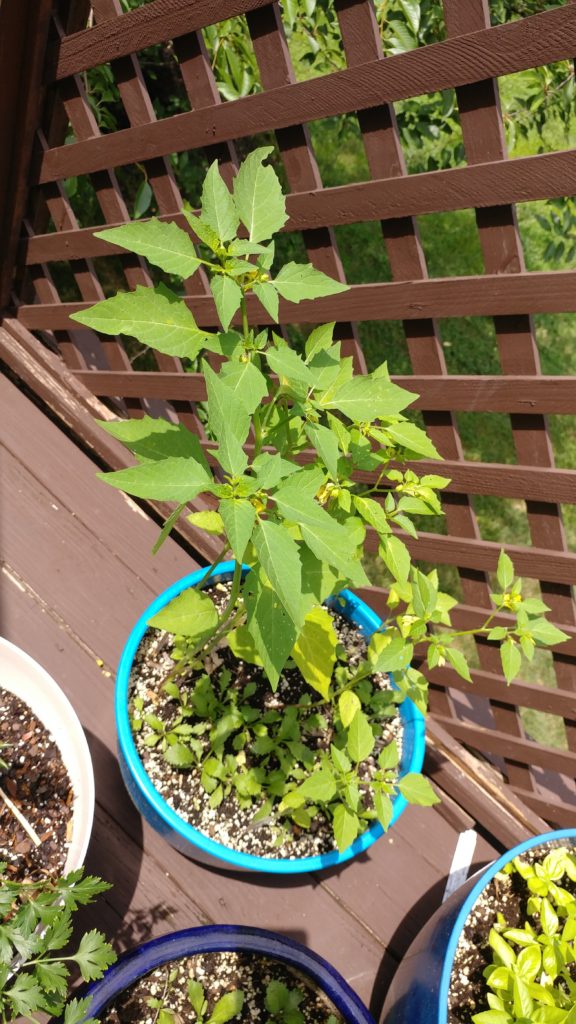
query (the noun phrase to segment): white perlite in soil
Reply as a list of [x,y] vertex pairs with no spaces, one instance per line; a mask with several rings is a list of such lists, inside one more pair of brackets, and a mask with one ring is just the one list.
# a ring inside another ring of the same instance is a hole
[[[160,750],[146,745],[145,738],[153,731],[145,726],[134,734],[134,740],[144,767],[152,783],[168,804],[181,818],[216,842],[240,852],[278,859],[293,859],[318,855],[335,849],[331,825],[323,813],[319,812],[308,831],[293,824],[278,824],[272,816],[254,824],[253,819],[262,802],[254,802],[249,808],[241,808],[233,791],[216,809],[209,806],[209,797],[201,783],[201,771],[194,766],[185,770],[175,768],[166,762]],[[177,705],[162,693],[162,686],[175,664],[170,656],[174,637],[162,631],[149,628],[140,644],[135,657],[130,678],[130,707],[138,696],[144,702],[140,717],[152,714],[169,721]],[[298,672],[293,670],[282,675],[274,694],[261,669],[237,659],[226,648],[213,655],[216,668],[224,665],[219,656],[233,658],[233,666],[242,687],[252,680],[259,685],[260,705],[265,710],[280,709],[286,704],[295,702],[302,693],[311,691]],[[401,755],[402,745],[402,722],[398,712],[394,717],[383,721],[383,735],[378,738],[372,755],[359,769],[367,780],[377,768],[378,753],[394,739]],[[335,613],[334,618],[339,641],[349,652],[349,663],[353,667],[365,656],[366,641],[359,629]],[[307,744],[321,750],[330,744],[326,737],[307,737]],[[374,683],[382,689],[391,689],[391,682],[384,673],[374,676]],[[226,584],[217,584],[215,588],[226,598],[229,588]],[[327,706],[321,712],[329,719]]]
[[102,1024],[155,1024],[159,1010],[147,1006],[148,999],[162,1000],[165,1007],[175,1013],[181,1024],[197,1022],[198,1018],[190,1006],[187,996],[188,981],[193,979],[202,985],[208,1005],[206,1019],[213,1010],[215,1004],[225,993],[240,989],[244,997],[242,1009],[233,1019],[234,1024],[266,1023],[271,1015],[265,1005],[267,987],[272,980],[282,983],[291,991],[298,990],[302,997],[298,1007],[305,1024],[344,1024],[343,1018],[329,998],[304,975],[287,964],[262,956],[237,952],[223,952],[197,955],[163,965],[139,980],[98,1016]]

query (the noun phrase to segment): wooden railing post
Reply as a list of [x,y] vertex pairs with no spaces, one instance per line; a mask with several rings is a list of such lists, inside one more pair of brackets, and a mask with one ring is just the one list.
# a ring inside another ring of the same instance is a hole
[[42,73],[53,0],[2,0],[0,7],[0,67],[2,71],[2,87],[0,91],[0,312],[8,305],[19,233],[29,188],[29,170],[34,137],[38,124],[43,98]]

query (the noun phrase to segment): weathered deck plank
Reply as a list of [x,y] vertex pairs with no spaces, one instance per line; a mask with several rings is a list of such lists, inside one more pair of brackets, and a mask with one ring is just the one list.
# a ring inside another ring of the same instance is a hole
[[[180,856],[142,823],[124,790],[116,763],[111,671],[131,624],[156,592],[194,567],[181,547],[169,540],[155,560],[149,553],[158,528],[139,508],[95,479],[95,464],[9,380],[0,377],[2,488],[1,506],[3,571],[0,577],[0,621],[2,633],[34,655],[59,682],[71,698],[87,731],[95,766],[98,808],[88,860],[89,868],[112,880],[114,889],[98,907],[87,910],[85,920],[108,929],[122,949],[134,941],[177,928],[213,921],[251,924],[278,929],[305,942],[332,961],[376,1012],[399,956],[441,898],[459,831],[433,810],[408,809],[394,830],[361,859],[338,872],[282,881],[208,870]],[[486,863],[498,847],[480,838],[475,862]]]

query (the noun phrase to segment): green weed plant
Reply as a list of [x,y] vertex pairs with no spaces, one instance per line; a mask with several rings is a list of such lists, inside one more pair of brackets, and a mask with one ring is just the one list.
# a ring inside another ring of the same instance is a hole
[[[450,481],[433,471],[420,477],[408,466],[412,458],[439,459],[431,440],[404,414],[417,396],[391,382],[385,362],[367,375],[354,375],[352,361],[334,338],[334,322],[314,328],[298,352],[276,330],[254,328],[249,321],[289,319],[290,304],[338,294],[348,288],[306,263],[289,262],[274,271],[274,237],[287,221],[284,195],[274,169],[265,163],[271,147],[254,150],[240,167],[230,192],[214,162],[205,177],[200,214],[183,211],[199,246],[177,224],[153,219],[97,232],[97,236],[140,255],[171,276],[187,280],[201,268],[208,278],[222,330],[210,331],[197,323],[185,300],[163,284],[117,295],[72,318],[105,334],[128,334],[155,350],[201,366],[207,390],[206,425],[210,451],[183,425],[149,417],[101,423],[108,432],[125,443],[138,460],[135,467],[101,475],[107,483],[137,497],[176,504],[156,543],[156,551],[181,516],[222,541],[215,565],[230,554],[236,562],[229,597],[220,612],[204,587],[215,567],[209,565],[199,584],[178,596],[148,623],[176,636],[177,663],[164,688],[176,711],[170,724],[132,709],[135,728],[147,729],[146,743],[160,746],[168,762],[184,769],[197,764],[214,807],[234,789],[239,802],[254,802],[256,814],[273,814],[308,829],[320,807],[332,821],[337,848],[344,851],[374,818],[387,829],[396,792],[412,803],[433,804],[437,799],[428,781],[411,772],[398,779],[398,750],[378,743],[385,722],[407,696],[425,711],[427,679],[412,665],[415,653],[432,668],[446,664],[470,681],[467,659],[455,644],[462,635],[480,635],[499,643],[505,678],[511,681],[538,645],[558,644],[566,635],[545,620],[546,605],[537,598],[524,599],[509,557],[501,553],[494,613],[476,631],[454,631],[449,614],[455,600],[439,590],[437,571],[424,573],[414,566],[404,538],[417,538],[414,518],[441,515],[439,493]],[[367,528],[376,532],[379,556],[393,581],[387,597],[389,613],[358,664],[350,665],[325,602],[337,607],[342,587],[371,585],[363,564]],[[240,660],[260,667],[275,691],[285,667],[298,669],[310,690],[301,702],[276,712],[254,713],[249,686],[239,691],[228,673],[213,668],[213,654],[227,645]],[[374,683],[375,674],[393,672],[397,689],[385,693]],[[330,749],[318,751],[315,737],[327,731],[326,713],[330,712]],[[201,496],[212,501],[213,510],[189,513],[188,504]],[[512,612],[513,626],[494,626],[497,611]],[[221,358],[217,372],[206,356],[211,353]],[[378,763],[368,779],[365,765],[371,758]],[[365,473],[376,473],[375,484],[361,482]]]

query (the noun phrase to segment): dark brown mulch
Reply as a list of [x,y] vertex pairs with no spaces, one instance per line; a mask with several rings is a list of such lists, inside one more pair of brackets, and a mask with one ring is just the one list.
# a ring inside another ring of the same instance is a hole
[[72,816],[73,794],[69,777],[57,744],[27,704],[11,693],[0,688],[0,745],[0,757],[7,765],[7,769],[0,768],[0,787],[32,826],[41,841],[37,847],[1,797],[0,800],[0,861],[6,861],[7,877],[13,880],[37,880],[47,877],[56,877],[62,872],[66,860]]

